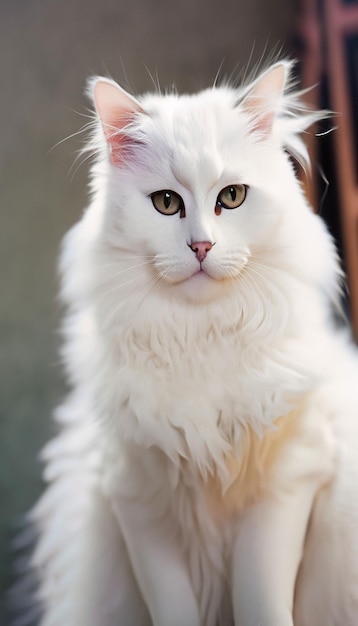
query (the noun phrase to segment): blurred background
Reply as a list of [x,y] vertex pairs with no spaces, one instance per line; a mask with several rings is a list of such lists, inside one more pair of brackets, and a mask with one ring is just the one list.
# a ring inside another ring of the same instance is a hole
[[[289,0],[179,0],[172,4],[164,0],[70,0],[0,0],[0,282],[1,286],[0,313],[0,625],[6,625],[5,590],[12,579],[10,545],[26,511],[41,492],[41,467],[38,457],[39,450],[53,432],[50,413],[63,396],[66,389],[57,355],[60,312],[56,300],[57,283],[56,264],[59,244],[65,232],[80,216],[87,200],[87,165],[75,165],[76,152],[81,146],[81,135],[55,145],[79,130],[86,122],[88,102],[83,95],[86,78],[95,73],[110,75],[133,93],[140,93],[154,88],[151,76],[158,77],[163,90],[175,83],[180,91],[192,91],[211,85],[219,69],[222,76],[237,76],[247,67],[281,49],[281,56],[299,57],[298,70],[305,85],[319,82],[320,87],[310,94],[313,103],[342,110],[332,97],[325,27],[329,24],[324,2]],[[329,226],[341,245],[342,207],[355,201],[340,196],[341,182],[335,173],[334,156],[339,148],[329,135],[320,141],[320,150],[311,139],[314,161],[323,159],[332,185],[322,204],[322,184],[315,168],[313,180],[307,187],[307,192],[328,221]],[[356,72],[358,47],[352,42],[350,76]],[[347,9],[357,8],[357,2],[341,0]],[[336,0],[330,0],[326,5],[341,4]]]

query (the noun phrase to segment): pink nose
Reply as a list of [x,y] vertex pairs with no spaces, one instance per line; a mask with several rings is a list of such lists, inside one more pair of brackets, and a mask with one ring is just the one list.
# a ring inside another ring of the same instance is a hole
[[190,243],[190,248],[195,252],[197,259],[201,262],[206,258],[207,254],[211,249],[214,245],[212,243],[205,241],[207,242],[195,242],[191,244]]

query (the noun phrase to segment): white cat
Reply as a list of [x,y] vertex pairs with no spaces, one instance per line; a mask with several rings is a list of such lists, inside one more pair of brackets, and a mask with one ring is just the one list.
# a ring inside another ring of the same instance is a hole
[[94,79],[90,85],[98,120],[91,148],[98,154],[92,177],[92,200],[80,223],[67,234],[61,255],[62,297],[67,306],[64,358],[73,391],[57,414],[61,434],[44,449],[46,491],[31,516],[40,536],[31,561],[39,577],[38,598],[42,608],[41,626],[352,626],[358,625],[358,362],[356,352],[331,321],[331,304],[338,301],[340,273],[334,246],[323,222],[310,209],[294,172],[291,156],[307,164],[308,157],[299,135],[322,114],[308,111],[290,85],[290,62],[278,62],[245,88],[218,87],[188,96],[150,94],[136,100],[108,79]]

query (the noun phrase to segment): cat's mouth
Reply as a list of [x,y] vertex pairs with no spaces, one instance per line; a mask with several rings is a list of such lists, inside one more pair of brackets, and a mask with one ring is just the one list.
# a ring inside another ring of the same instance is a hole
[[227,282],[229,277],[218,272],[210,271],[210,269],[205,267],[200,263],[200,267],[189,276],[188,276],[184,282],[188,282],[193,281],[199,284],[218,283]]
[[207,270],[207,269],[203,267],[202,263],[200,263],[200,267],[188,278],[189,280],[194,277],[206,277],[212,280],[215,280],[215,277],[211,276],[211,275]]
[[175,289],[175,292],[191,302],[204,304],[221,298],[226,291],[230,286],[233,280],[238,279],[246,263],[242,263],[240,267],[235,267],[235,271],[231,264],[229,270],[224,266],[219,264],[207,263],[204,261],[195,267],[191,267],[191,271],[184,272],[180,275],[165,275],[165,282]]
[[217,282],[221,282],[226,281],[233,277],[233,274],[229,274],[228,272],[222,271],[222,268],[214,267],[211,266],[209,267],[205,265],[204,261],[188,278],[189,280],[194,277],[203,278],[207,278],[213,281]]
[[200,304],[204,304],[216,300],[222,296],[224,287],[229,285],[230,281],[229,277],[220,275],[215,276],[207,269],[205,267],[201,266],[184,280],[177,284],[178,293],[180,293],[188,300]]
[[248,259],[244,258],[239,266],[237,263],[234,268],[231,264],[229,268],[220,266],[206,265],[205,262],[201,263],[199,267],[189,276],[183,282],[191,282],[209,286],[210,284],[217,285],[229,284],[234,280],[240,279],[248,263]]
[[200,295],[200,299],[203,299],[206,293],[211,297],[220,297],[223,285],[229,285],[234,280],[239,278],[247,263],[247,258],[242,258],[241,263],[233,262],[231,258],[229,263],[214,263],[209,259],[205,259],[197,263],[184,267],[180,264],[174,264],[169,268],[175,271],[165,271],[160,267],[159,275],[163,278],[163,282],[173,287],[177,286],[180,291],[188,292],[191,300],[196,292]]

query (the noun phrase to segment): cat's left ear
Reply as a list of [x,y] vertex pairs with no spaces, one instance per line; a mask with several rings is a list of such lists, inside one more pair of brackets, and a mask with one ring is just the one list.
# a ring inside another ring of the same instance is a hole
[[126,153],[135,142],[130,133],[126,131],[137,115],[144,112],[139,103],[136,99],[121,88],[114,81],[104,78],[95,78],[90,83],[89,87],[94,103],[97,115],[101,123],[105,137],[110,149],[111,159],[113,164],[118,165],[125,159]]
[[269,137],[271,133],[275,119],[279,115],[282,98],[289,78],[290,71],[292,64],[286,61],[282,61],[273,65],[256,80],[251,88],[245,95],[240,104],[243,110],[249,114],[251,130],[257,133],[260,138],[264,139]]

